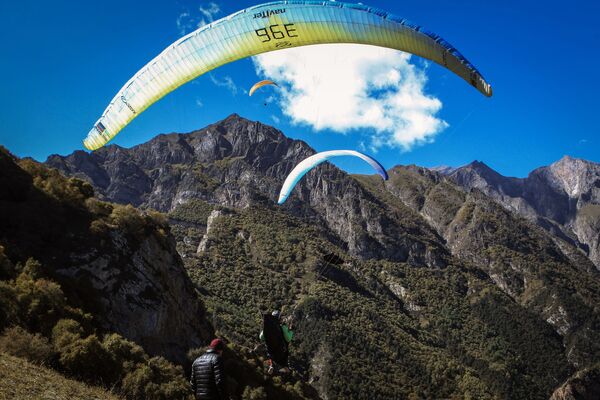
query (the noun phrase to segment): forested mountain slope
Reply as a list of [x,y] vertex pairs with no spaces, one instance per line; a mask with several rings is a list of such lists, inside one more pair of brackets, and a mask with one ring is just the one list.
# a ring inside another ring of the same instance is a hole
[[493,196],[460,185],[446,175],[416,167],[393,167],[387,184],[375,176],[351,176],[326,163],[306,175],[283,207],[275,205],[280,185],[296,163],[315,152],[303,142],[289,139],[274,128],[233,115],[222,121],[189,134],[160,135],[146,143],[129,149],[109,146],[91,154],[77,152],[67,157],[51,156],[46,164],[89,181],[104,199],[167,212],[180,255],[209,312],[214,329],[238,345],[248,349],[256,346],[261,310],[280,308],[295,317],[297,336],[293,349],[294,366],[323,398],[547,398],[574,372],[592,365],[600,359],[599,276],[595,266],[572,242],[553,235],[502,206]]

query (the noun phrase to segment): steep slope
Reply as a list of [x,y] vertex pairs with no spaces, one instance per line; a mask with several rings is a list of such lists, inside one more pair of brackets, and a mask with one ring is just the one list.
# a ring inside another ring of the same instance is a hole
[[[93,384],[106,386],[132,400],[161,400],[192,397],[183,367],[190,369],[191,357],[197,357],[215,333],[197,292],[185,271],[164,216],[154,211],[141,212],[132,207],[101,202],[94,198],[92,187],[79,179],[63,177],[60,173],[29,160],[19,160],[0,147],[0,350],[53,368],[71,377]],[[317,398],[316,391],[293,375],[283,380],[270,378],[262,368],[264,358],[230,342],[226,351],[227,389],[234,398],[253,398],[294,399]],[[36,398],[52,398],[64,395],[55,385],[68,381],[55,375],[44,389],[36,379],[20,379],[10,388],[0,387],[0,395],[5,388],[12,396],[25,396],[19,382],[29,382]],[[148,353],[164,355],[181,365],[174,365],[160,356],[151,357]],[[0,376],[10,380],[17,376],[12,372],[5,374],[0,368]],[[65,384],[75,397],[79,395],[78,389]]]
[[[30,256],[45,265],[45,275],[60,284],[71,304],[93,314],[95,324],[105,330],[117,333],[140,344],[150,353],[163,355],[171,359],[183,361],[188,350],[204,344],[213,331],[204,318],[204,309],[185,271],[166,222],[157,214],[140,214],[136,209],[100,202],[92,197],[93,191],[91,186],[77,179],[65,179],[56,171],[50,170],[30,160],[16,161],[2,148],[0,154],[0,245],[13,263],[24,263]],[[190,313],[198,318],[189,318]]]
[[597,306],[599,300],[600,275],[589,260],[581,256],[575,258],[576,250],[565,243],[560,248],[547,232],[509,212],[477,189],[467,192],[439,174],[420,167],[396,167],[390,171],[390,180],[384,188],[371,176],[361,179],[375,194],[392,202],[396,198],[409,205],[428,220],[446,240],[447,245],[453,254],[464,261],[482,268],[499,288],[520,304],[533,312],[553,326],[556,332],[562,336],[568,359],[576,367],[589,366],[600,358],[600,333],[596,327],[600,321],[600,313]]
[[497,289],[482,271],[456,263],[442,270],[380,260],[365,261],[345,255],[344,250],[327,239],[327,232],[321,227],[281,212],[258,207],[237,210],[227,209],[213,215],[207,244],[199,254],[194,254],[192,244],[185,260],[191,277],[200,287],[217,329],[244,346],[253,347],[260,329],[260,310],[283,309],[285,315],[294,315],[297,336],[293,347],[293,364],[319,392],[322,398],[448,398],[452,397],[495,398],[548,398],[553,388],[565,379],[571,370],[564,355],[560,336],[548,325]]
[[482,163],[475,162],[447,173],[450,178],[465,189],[477,188],[507,208],[533,221],[556,236],[578,247],[600,268],[600,164],[566,156],[547,167],[542,167],[533,171],[524,179],[503,177]]
[[550,400],[595,400],[600,398],[600,364],[592,368],[580,371],[570,378],[554,392]]
[[[160,135],[147,143],[128,149],[110,146],[97,152],[50,157],[48,163],[67,173],[87,179],[108,198],[169,212],[170,222],[187,269],[211,312],[215,329],[244,347],[253,348],[259,329],[259,309],[281,308],[295,316],[298,334],[294,350],[294,365],[324,398],[450,398],[546,398],[574,371],[598,360],[598,304],[600,289],[594,265],[572,245],[573,239],[553,237],[498,205],[492,198],[477,190],[466,191],[441,174],[416,167],[394,168],[389,184],[370,176],[349,176],[327,163],[307,175],[283,208],[274,205],[281,182],[297,161],[314,152],[305,143],[288,139],[273,128],[235,116],[189,134]],[[506,184],[506,196],[514,194],[512,186]],[[488,179],[502,179],[490,170]]]
[[116,400],[120,398],[103,389],[89,386],[77,381],[67,379],[56,372],[46,368],[32,364],[24,360],[0,352],[0,399],[7,399],[22,400],[29,399],[66,400],[79,399]]
[[[70,175],[88,180],[104,197],[113,201],[167,212],[192,199],[241,209],[253,205],[272,206],[285,177],[297,163],[315,152],[303,142],[289,139],[274,128],[233,115],[224,120],[189,134],[160,135],[146,143],[127,149],[109,146],[91,154],[76,152],[67,157],[51,156],[46,163]],[[298,186],[284,208],[297,215],[314,219],[318,223],[325,224],[351,254],[366,258],[386,258],[418,265],[444,267],[446,253],[442,248],[439,236],[416,216],[400,206],[386,211],[380,202],[368,194],[356,181],[330,164],[326,164],[311,172]]]

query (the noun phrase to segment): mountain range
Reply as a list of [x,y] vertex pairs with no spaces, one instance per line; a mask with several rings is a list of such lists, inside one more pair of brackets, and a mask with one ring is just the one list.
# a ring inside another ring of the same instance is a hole
[[[214,331],[238,347],[239,357],[250,360],[249,350],[256,346],[261,311],[277,308],[294,317],[297,338],[292,349],[294,367],[301,382],[310,385],[294,392],[305,398],[505,398],[542,399],[595,398],[599,391],[594,382],[600,360],[600,252],[600,164],[566,157],[548,167],[537,168],[526,179],[504,177],[479,161],[460,168],[428,169],[412,165],[391,167],[386,183],[375,175],[350,175],[326,162],[307,174],[283,206],[275,205],[280,186],[294,165],[316,152],[303,141],[290,139],[273,127],[232,115],[219,122],[187,134],[169,133],[129,149],[111,145],[90,154],[79,150],[68,156],[51,155],[44,165],[89,183],[100,201],[132,205],[143,212],[160,212],[166,217],[170,231],[164,243],[125,247],[115,232],[107,248],[135,270],[172,268],[181,281],[176,286],[183,296],[161,278],[157,302],[119,302],[119,313],[99,309],[105,325],[157,353],[181,361],[182,349],[195,347]],[[177,297],[192,298],[185,279],[189,279],[199,295],[198,320],[164,322],[171,327],[198,325],[199,335],[190,334],[183,327],[176,343],[151,342],[137,336],[151,324],[161,304],[177,304]],[[64,260],[61,269],[88,281],[100,292],[107,277],[119,275],[122,267],[102,253],[106,249]],[[115,292],[124,299],[138,298],[145,275],[132,275],[128,283],[104,295],[110,305]],[[109,321],[127,319],[135,307],[144,308],[137,330]],[[238,379],[237,392],[250,393]],[[22,239],[2,243],[16,248]]]
[[[69,174],[91,181],[101,197],[117,202],[155,209],[166,212],[190,198],[202,198],[208,195],[185,189],[196,184],[197,176],[190,176],[189,171],[171,171],[168,166],[219,161],[235,164],[237,160],[248,162],[268,177],[281,177],[294,163],[315,152],[305,142],[289,140],[272,129],[264,129],[259,140],[261,148],[254,148],[240,132],[245,127],[238,116],[233,115],[221,122],[187,135],[175,134],[161,135],[147,143],[135,147],[135,152],[114,146],[91,155],[80,150],[66,157],[53,155],[45,163]],[[439,167],[430,169],[468,191],[477,189],[509,210],[532,221],[560,239],[579,249],[600,269],[600,164],[567,156],[549,166],[536,169],[525,178],[504,177],[479,160],[462,167]],[[234,194],[228,191],[227,180],[210,194],[211,202],[234,207],[245,207],[252,201],[250,193]],[[264,182],[243,182],[245,191],[258,187],[258,192],[272,200],[278,185],[268,185]],[[297,198],[304,199],[310,192],[304,187]],[[232,179],[218,173],[212,178],[216,179]],[[320,203],[319,199],[312,199],[316,203]]]
[[508,209],[528,219],[542,227],[555,236],[580,249],[600,269],[600,164],[567,156],[547,167],[542,167],[533,171],[525,178],[511,178],[502,176],[481,162],[474,162],[468,165],[445,173],[451,180],[467,190],[478,189]]

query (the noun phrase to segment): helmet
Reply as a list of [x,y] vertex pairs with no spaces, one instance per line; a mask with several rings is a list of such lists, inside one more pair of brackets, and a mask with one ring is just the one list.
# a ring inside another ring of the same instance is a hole
[[281,315],[280,311],[276,310],[274,310],[271,315],[274,317],[277,317],[275,318],[279,319]]

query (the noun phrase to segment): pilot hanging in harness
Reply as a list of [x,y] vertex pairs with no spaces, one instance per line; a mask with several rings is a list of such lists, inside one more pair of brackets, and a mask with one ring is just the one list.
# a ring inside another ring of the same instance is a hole
[[259,335],[259,339],[265,342],[268,358],[268,373],[272,374],[275,369],[283,373],[289,372],[288,364],[289,352],[289,344],[292,340],[294,334],[289,325],[285,322],[281,322],[281,315],[280,311],[276,310],[269,314],[263,314],[263,329]]

